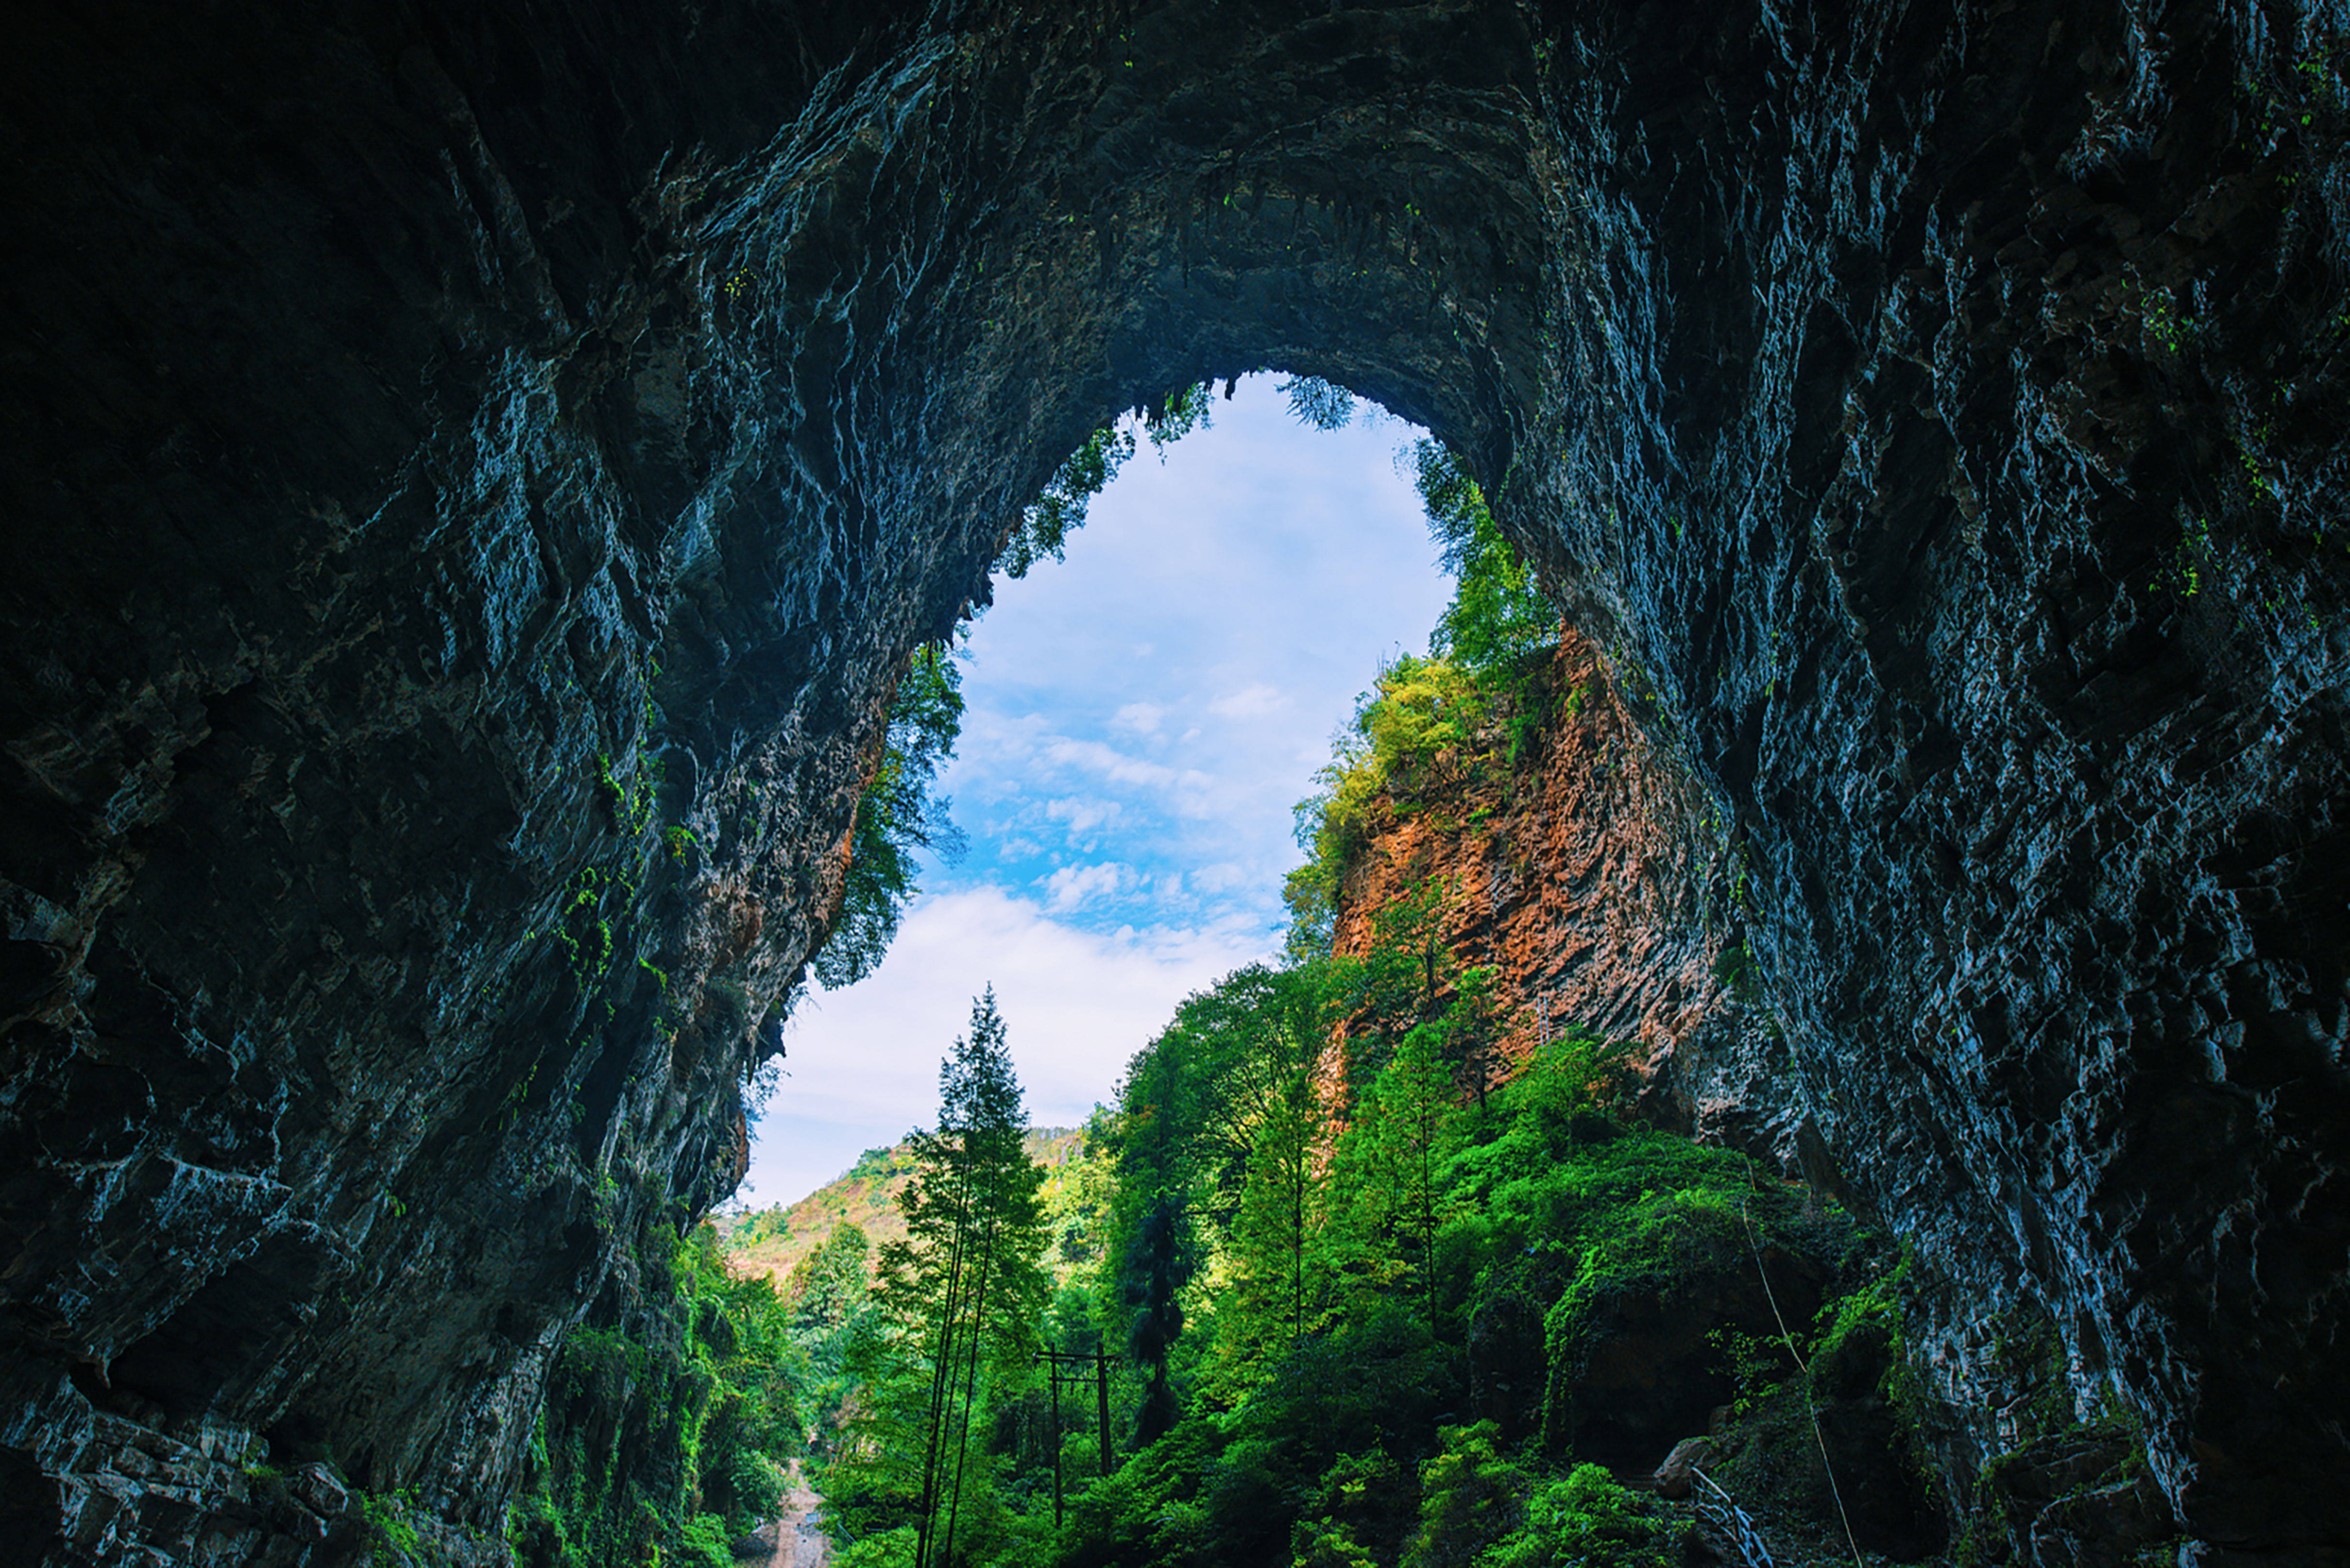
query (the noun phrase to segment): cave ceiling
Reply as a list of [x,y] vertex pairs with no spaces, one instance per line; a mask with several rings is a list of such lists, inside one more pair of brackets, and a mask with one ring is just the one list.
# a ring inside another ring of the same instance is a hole
[[76,7],[22,23],[6,72],[0,696],[0,1482],[64,1563],[160,1536],[131,1449],[255,1432],[493,1533],[560,1333],[619,1282],[633,1238],[715,1202],[742,1168],[738,1087],[836,909],[848,815],[904,658],[972,610],[1011,519],[1090,429],[1184,384],[1270,368],[1336,380],[1430,428],[1468,455],[1508,530],[1706,796],[1788,1051],[1813,1172],[1905,1238],[1950,1293],[1933,1350],[1953,1368],[2014,1303],[2053,1316],[2084,1398],[2110,1386],[2145,1418],[2153,1468],[2205,1561],[2335,1562],[2350,1537],[2345,1176],[2350,863],[2345,839],[2344,101],[2333,13],[2313,5],[1409,4],[432,5]]

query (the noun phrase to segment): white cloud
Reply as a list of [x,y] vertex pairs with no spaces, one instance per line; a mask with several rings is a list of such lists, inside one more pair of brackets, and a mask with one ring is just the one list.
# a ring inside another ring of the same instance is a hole
[[1061,797],[1048,802],[1045,807],[1047,819],[1065,824],[1072,836],[1082,834],[1118,817],[1125,808],[1119,802],[1081,797]]
[[1181,999],[1232,969],[1267,955],[1273,940],[1243,916],[1197,925],[1128,927],[1115,934],[1093,934],[1055,920],[1036,904],[993,888],[925,897],[911,909],[879,972],[843,992],[815,992],[801,1002],[787,1027],[786,1078],[756,1131],[749,1199],[757,1204],[791,1201],[838,1176],[863,1148],[887,1144],[935,1117],[937,1065],[956,1037],[967,1032],[971,1002],[990,982],[994,986],[1034,1124],[1076,1126],[1095,1102],[1107,1100],[1127,1061],[1162,1028]]
[[1095,898],[1114,895],[1137,883],[1133,869],[1116,861],[1089,866],[1064,867],[1041,879],[1049,895],[1047,909],[1057,913],[1071,910]]
[[1267,717],[1289,706],[1289,699],[1275,688],[1263,682],[1254,682],[1239,691],[1217,699],[1209,704],[1210,711],[1221,716],[1238,719],[1251,719]]
[[1191,880],[1196,891],[1203,893],[1220,893],[1247,887],[1256,880],[1255,875],[1248,868],[1227,860],[1200,867],[1191,872]]
[[[1043,747],[1047,762],[1096,774],[1110,783],[1146,786],[1195,797],[1213,787],[1213,777],[1197,769],[1178,769],[1167,764],[1128,755],[1102,742],[1055,736]],[[1185,810],[1194,809],[1195,802],[1186,801]]]
[[1111,728],[1140,735],[1149,735],[1158,732],[1166,711],[1159,705],[1144,701],[1126,703],[1118,708],[1111,722]]
[[1165,764],[1131,757],[1101,742],[1055,735],[1044,748],[1045,758],[1055,764],[1088,771],[1112,782],[1164,787],[1176,782],[1176,770]]

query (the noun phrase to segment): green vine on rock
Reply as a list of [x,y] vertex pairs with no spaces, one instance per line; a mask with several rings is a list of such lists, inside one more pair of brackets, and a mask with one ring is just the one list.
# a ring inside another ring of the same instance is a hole
[[566,957],[567,967],[585,991],[601,982],[612,967],[616,946],[611,923],[601,912],[604,895],[610,888],[630,889],[634,885],[597,867],[583,867],[572,878],[560,919],[551,933]]
[[626,786],[614,775],[608,753],[598,754],[598,787],[618,827],[625,836],[634,837],[641,834],[650,822],[654,805],[654,789],[660,774],[660,758],[641,750],[638,755],[633,783]]

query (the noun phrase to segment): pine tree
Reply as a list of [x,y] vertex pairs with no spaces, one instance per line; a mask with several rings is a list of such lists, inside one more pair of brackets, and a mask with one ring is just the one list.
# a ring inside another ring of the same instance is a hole
[[983,1371],[1024,1363],[1047,1294],[1047,1277],[1038,1260],[1045,1241],[1041,1189],[1045,1173],[1025,1154],[1023,1097],[992,989],[974,1002],[970,1030],[941,1064],[940,1125],[910,1139],[917,1170],[899,1199],[909,1235],[882,1248],[875,1298],[896,1324],[902,1360],[926,1380],[918,1430],[909,1435],[920,1448],[915,1484],[916,1568],[949,1562],[969,1458],[969,1428],[979,1400]]
[[1134,1311],[1129,1334],[1129,1351],[1137,1365],[1149,1370],[1149,1381],[1137,1421],[1136,1443],[1145,1448],[1173,1428],[1180,1414],[1170,1381],[1169,1360],[1185,1322],[1180,1295],[1197,1270],[1197,1256],[1189,1215],[1180,1192],[1161,1192],[1154,1199],[1128,1248],[1122,1282],[1124,1303]]

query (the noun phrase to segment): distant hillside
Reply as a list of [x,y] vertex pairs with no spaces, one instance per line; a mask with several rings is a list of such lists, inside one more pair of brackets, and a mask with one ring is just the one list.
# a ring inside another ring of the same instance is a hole
[[[865,1231],[875,1249],[907,1233],[898,1199],[915,1167],[909,1144],[867,1150],[843,1176],[795,1203],[717,1217],[714,1221],[737,1274],[769,1276],[780,1289],[799,1260],[820,1244],[839,1222],[854,1222]],[[1092,1210],[1082,1189],[1092,1185],[1076,1180],[1083,1164],[1083,1131],[1072,1128],[1032,1128],[1024,1137],[1028,1157],[1048,1169],[1045,1200],[1054,1219],[1054,1241],[1047,1257],[1058,1272],[1090,1255],[1084,1243]]]

